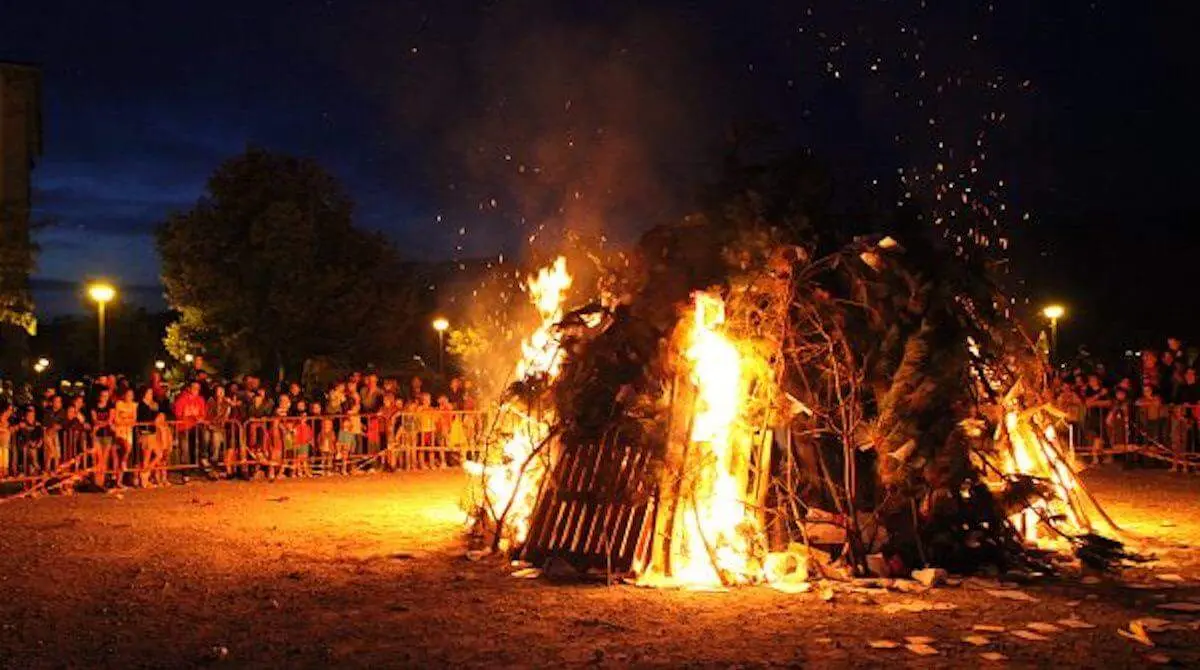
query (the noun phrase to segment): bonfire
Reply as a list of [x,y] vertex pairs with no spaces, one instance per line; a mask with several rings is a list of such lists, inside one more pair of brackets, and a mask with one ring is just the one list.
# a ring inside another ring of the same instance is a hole
[[562,257],[530,278],[526,289],[541,319],[525,343],[496,423],[494,446],[468,465],[483,491],[473,510],[474,526],[492,539],[491,547],[539,566],[554,562],[651,585],[722,586],[763,583],[784,587],[820,578],[903,577],[930,566],[956,571],[1052,569],[1049,553],[1070,554],[1103,568],[1122,556],[1115,526],[1087,493],[1058,437],[1061,414],[1044,400],[1046,362],[1004,308],[1008,301],[980,270],[927,241],[865,236],[818,256],[816,246],[769,228],[728,228],[695,217],[648,232],[641,244],[639,262],[612,271],[607,284],[631,287],[619,300],[575,287]]

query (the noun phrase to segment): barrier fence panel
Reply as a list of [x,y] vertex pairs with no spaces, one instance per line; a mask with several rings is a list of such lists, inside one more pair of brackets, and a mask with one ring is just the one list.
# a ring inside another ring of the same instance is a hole
[[487,414],[481,411],[418,410],[398,413],[391,418],[389,434],[394,444],[392,451],[394,457],[399,459],[398,466],[408,470],[461,464],[463,460],[474,457],[481,448],[487,425]]

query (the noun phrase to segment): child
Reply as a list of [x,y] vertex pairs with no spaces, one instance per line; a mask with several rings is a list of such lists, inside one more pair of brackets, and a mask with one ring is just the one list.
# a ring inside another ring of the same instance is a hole
[[312,471],[310,463],[310,454],[313,438],[313,431],[310,425],[311,420],[305,413],[295,419],[294,438],[296,457],[293,469],[293,476],[300,477],[312,477]]
[[402,408],[398,403],[394,391],[384,391],[382,405],[379,411],[378,421],[381,432],[381,446],[383,450],[383,465],[388,470],[395,470],[397,467],[399,450],[395,438],[398,428],[397,424]]
[[424,466],[428,467],[441,466],[442,462],[441,455],[434,450],[438,414],[432,405],[432,396],[428,393],[422,393],[420,397],[420,404],[417,411],[418,435],[418,446],[423,453]]
[[338,456],[341,461],[341,468],[342,474],[348,474],[349,470],[348,462],[349,458],[354,452],[358,444],[359,439],[362,433],[362,425],[359,413],[360,406],[358,402],[352,400],[346,412],[346,416],[341,419],[341,424],[338,436]]
[[276,410],[268,446],[268,479],[274,481],[283,470],[285,454],[290,455],[292,450],[293,442],[293,427],[290,422],[286,420],[290,411],[290,398],[286,395],[281,395]]
[[329,475],[332,471],[332,461],[335,448],[336,439],[333,418],[325,417],[321,419],[319,435],[317,439],[318,449],[320,456],[321,469],[322,475]]

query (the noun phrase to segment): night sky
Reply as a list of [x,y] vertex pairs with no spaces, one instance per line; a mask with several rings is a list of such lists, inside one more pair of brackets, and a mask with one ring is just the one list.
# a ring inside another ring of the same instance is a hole
[[[108,276],[146,305],[160,306],[152,229],[169,211],[193,204],[214,166],[250,145],[314,156],[344,181],[356,202],[359,225],[384,231],[407,257],[437,259],[519,252],[531,237],[567,224],[622,238],[684,209],[696,184],[713,173],[732,129],[756,122],[776,127],[780,143],[811,147],[842,182],[894,189],[899,175],[974,165],[999,190],[988,202],[998,219],[995,237],[1013,237],[1013,253],[1033,299],[1060,298],[1072,308],[1063,340],[1086,339],[1108,345],[1140,344],[1171,332],[1200,338],[1200,321],[1192,307],[1196,246],[1186,243],[1188,226],[1197,223],[1197,104],[1189,100],[1197,62],[1184,15],[1143,2],[961,2],[936,10],[918,1],[844,0],[820,3],[640,2],[411,2],[325,1],[93,2],[0,0],[0,59],[37,63],[44,67],[45,155],[36,172],[35,204],[44,229],[36,294],[42,316],[82,309],[76,286],[88,276]],[[986,147],[973,141],[986,125]]]

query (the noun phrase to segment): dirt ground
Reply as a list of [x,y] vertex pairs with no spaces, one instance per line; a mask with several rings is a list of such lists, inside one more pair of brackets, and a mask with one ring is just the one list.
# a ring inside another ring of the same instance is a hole
[[[866,666],[974,667],[992,665],[1115,668],[1153,664],[1200,665],[1200,614],[1173,613],[1156,606],[1173,602],[1200,603],[1200,531],[1200,477],[1105,468],[1086,477],[1112,514],[1163,560],[1128,572],[1118,581],[1051,579],[990,595],[1001,585],[973,580],[921,594],[837,591],[828,603],[818,593],[784,594],[765,587],[712,593],[516,579],[503,562],[465,560],[459,499],[462,474],[438,472],[265,483],[195,483],[116,496],[98,494],[15,501],[0,505],[0,667],[184,667],[213,665],[269,667],[612,666]],[[1046,640],[1025,640],[1013,634],[1031,622],[1052,623],[1074,615],[1096,628],[1046,632]],[[1139,616],[1170,620],[1168,630],[1149,633],[1153,648],[1117,634]],[[872,649],[869,641],[890,640],[904,644],[905,636],[928,636],[938,655],[920,656],[907,648]],[[955,609],[887,613],[887,604],[927,603]],[[973,632],[976,623],[1006,627],[1006,632]],[[1001,652],[1009,660],[990,663],[980,655]],[[988,640],[974,647],[961,638],[975,634]],[[1012,600],[1015,592],[1037,600]]]

